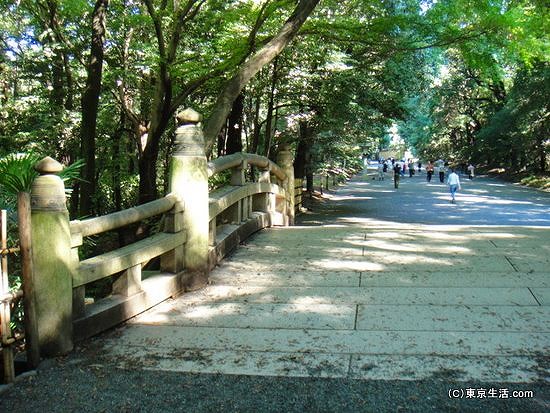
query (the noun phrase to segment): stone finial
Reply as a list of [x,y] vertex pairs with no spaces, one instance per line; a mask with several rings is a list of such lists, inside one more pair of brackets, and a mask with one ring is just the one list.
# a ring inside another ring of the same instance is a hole
[[63,165],[51,157],[47,156],[37,163],[34,167],[35,170],[41,174],[39,175],[57,174],[63,170]]
[[202,121],[203,117],[202,115],[191,108],[186,108],[186,109],[180,112],[176,115],[176,118],[178,125],[193,124],[194,124],[198,123]]

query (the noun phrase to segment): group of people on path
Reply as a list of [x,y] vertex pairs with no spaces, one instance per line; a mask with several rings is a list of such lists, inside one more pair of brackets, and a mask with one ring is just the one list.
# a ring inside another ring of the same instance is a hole
[[[425,167],[426,173],[426,179],[428,183],[430,182],[434,173],[438,176],[440,183],[444,183],[446,173],[448,173],[447,179],[447,183],[451,197],[451,203],[455,203],[456,192],[461,189],[460,179],[454,168],[449,168],[449,164],[440,162],[434,164],[431,160]],[[408,167],[410,177],[414,176],[414,164],[410,158],[407,163],[396,161],[392,158],[391,160],[393,175],[394,189],[398,188],[401,176],[404,176],[406,167]],[[378,180],[383,180],[389,166],[387,161],[382,162],[380,159],[378,166]],[[470,163],[467,168],[468,173],[468,177],[470,180],[474,178],[474,173],[475,167]],[[419,173],[421,170],[421,163],[420,160],[417,164]]]

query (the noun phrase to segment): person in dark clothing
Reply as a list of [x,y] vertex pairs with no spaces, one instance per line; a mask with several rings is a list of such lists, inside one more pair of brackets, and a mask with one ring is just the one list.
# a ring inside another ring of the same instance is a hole
[[398,188],[400,177],[401,171],[401,167],[399,162],[396,162],[394,168],[393,167],[394,175],[394,188]]

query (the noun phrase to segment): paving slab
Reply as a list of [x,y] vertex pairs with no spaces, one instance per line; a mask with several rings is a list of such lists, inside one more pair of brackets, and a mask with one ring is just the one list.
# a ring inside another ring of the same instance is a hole
[[160,325],[133,325],[106,339],[104,347],[107,353],[112,353],[117,346],[124,345],[148,348],[152,352],[159,348],[228,350],[235,351],[296,352],[316,354],[335,354],[428,355],[509,356],[535,356],[547,353],[550,349],[550,333],[530,332],[468,332],[414,331],[377,331],[343,330],[275,329],[186,327]]
[[507,258],[510,263],[517,271],[526,272],[546,272],[550,275],[550,254],[545,256],[535,255],[528,257],[520,257],[516,254],[507,256]]
[[326,287],[337,286],[359,286],[361,274],[360,272],[334,272],[312,271],[278,271],[267,268],[260,269],[257,271],[243,271],[239,269],[231,269],[223,267],[223,270],[217,269],[212,272],[209,279],[212,284],[219,285],[231,285],[238,286],[242,285],[255,286],[322,286]]
[[[381,380],[418,380],[432,378],[469,383],[476,381],[493,382],[526,382],[535,381],[541,373],[541,369],[537,361],[529,357],[511,357],[505,356],[489,357],[461,356],[410,356],[352,355],[350,370],[350,376],[358,379]],[[545,369],[542,374],[550,374]]]
[[346,272],[318,271],[289,269],[285,271],[278,271],[272,268],[260,268],[255,271],[243,271],[242,269],[223,267],[223,269],[216,268],[210,275],[210,280],[214,285],[255,286],[286,286],[290,287],[299,286],[339,286],[346,287],[357,286],[388,287],[398,286],[439,287],[460,287],[464,285],[482,287],[550,287],[550,277],[547,272],[519,272],[515,271],[487,272],[463,272],[455,276],[450,277],[448,272],[418,272],[414,270],[397,272],[387,271],[376,271],[362,272],[358,271]]
[[235,303],[189,304],[180,300],[170,300],[133,319],[130,323],[135,324],[189,326],[251,328],[276,328],[280,329],[291,328],[318,329],[354,329],[356,314],[356,305],[334,304],[258,304],[245,302]]
[[350,355],[344,354],[315,354],[286,352],[217,350],[205,349],[188,349],[177,346],[151,349],[133,346],[122,345],[113,349],[108,356],[101,357],[107,362],[119,368],[133,368],[138,365],[145,369],[200,373],[251,375],[303,377],[348,377],[350,362]]
[[208,288],[195,293],[186,295],[184,301],[197,304],[204,303],[231,302],[311,304],[392,304],[457,305],[498,305],[535,306],[539,305],[528,288],[442,287],[363,287],[359,288],[347,287],[297,287],[291,288],[281,287],[235,286],[213,285]]
[[536,380],[540,372],[540,366],[531,357],[511,356],[479,357],[386,355],[340,354],[318,354],[304,353],[251,351],[243,352],[239,351],[200,349],[182,349],[178,347],[158,348],[153,351],[140,347],[120,345],[107,356],[101,357],[117,368],[133,368],[138,365],[145,369],[200,373],[301,377],[321,377],[381,380],[415,380],[431,378],[448,379],[465,382],[479,381],[526,382]]
[[535,297],[538,303],[542,306],[550,306],[550,288],[543,288],[537,287],[535,288],[531,288],[531,291]]
[[514,271],[502,272],[462,272],[452,276],[447,272],[417,272],[414,269],[410,271],[394,272],[361,272],[361,286],[382,287],[400,286],[435,287],[460,287],[465,285],[473,287],[550,287],[550,276],[545,272],[518,272]]
[[399,331],[448,331],[523,332],[550,332],[550,307],[484,306],[444,305],[403,305],[399,306],[381,305],[359,305],[356,324],[356,329],[360,330]]

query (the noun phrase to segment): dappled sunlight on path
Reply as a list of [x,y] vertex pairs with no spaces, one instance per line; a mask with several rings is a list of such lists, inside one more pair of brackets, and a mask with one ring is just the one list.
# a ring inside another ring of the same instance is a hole
[[143,365],[150,369],[237,374],[415,380],[451,372],[455,380],[478,380],[528,382],[549,377],[548,358],[550,347],[550,242],[549,196],[480,180],[466,183],[456,205],[450,205],[443,186],[406,178],[397,191],[388,188],[391,182],[378,182],[362,176],[342,187],[300,218],[296,227],[274,228],[255,234],[212,272],[208,288],[170,300],[141,315],[101,340],[103,358],[121,368]]

